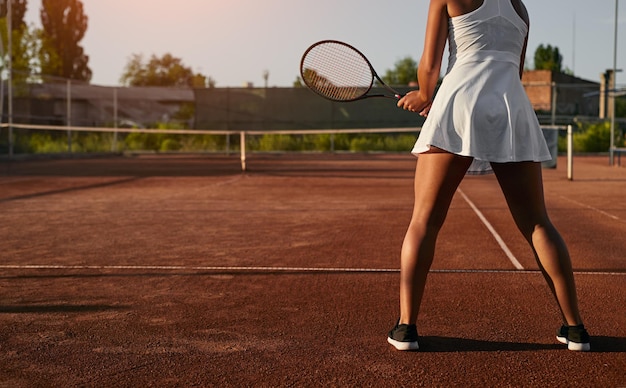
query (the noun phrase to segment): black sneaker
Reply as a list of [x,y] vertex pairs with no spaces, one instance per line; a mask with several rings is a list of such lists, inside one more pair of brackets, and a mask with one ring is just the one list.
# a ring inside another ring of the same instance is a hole
[[557,332],[556,337],[558,341],[564,344],[566,344],[568,343],[567,339],[568,333],[569,330],[567,325],[562,325],[558,331],[557,329]]
[[414,324],[406,325],[408,324],[400,324],[398,319],[398,321],[394,328],[389,332],[387,340],[392,345],[398,350],[404,351],[415,350],[419,350],[418,339],[418,335],[416,325]]
[[568,345],[568,349],[574,351],[590,351],[590,337],[583,324],[575,326],[569,326],[563,325],[557,332],[556,338],[560,342]]

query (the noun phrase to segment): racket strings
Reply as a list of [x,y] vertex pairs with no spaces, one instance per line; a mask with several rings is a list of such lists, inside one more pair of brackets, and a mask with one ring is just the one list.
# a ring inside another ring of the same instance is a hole
[[348,46],[332,42],[327,42],[311,48],[303,60],[302,73],[305,83],[312,89],[330,99],[342,101],[352,100],[362,96],[369,91],[373,82],[373,75],[369,63],[359,52]]

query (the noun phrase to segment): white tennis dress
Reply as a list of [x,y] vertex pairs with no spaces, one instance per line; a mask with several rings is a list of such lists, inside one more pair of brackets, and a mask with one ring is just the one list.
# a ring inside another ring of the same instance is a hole
[[475,11],[449,19],[449,65],[446,74],[433,102],[431,109],[412,152],[417,155],[428,150],[431,145],[459,155],[475,157],[468,174],[488,173],[491,169],[489,162],[540,161],[552,160],[534,111],[519,78],[520,59],[528,27],[513,8],[510,0],[484,0],[483,4]]

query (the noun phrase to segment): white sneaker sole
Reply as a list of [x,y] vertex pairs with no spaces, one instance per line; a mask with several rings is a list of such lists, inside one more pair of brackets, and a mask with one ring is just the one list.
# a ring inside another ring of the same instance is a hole
[[581,351],[583,352],[590,351],[590,344],[588,343],[578,343],[569,341],[568,344],[568,349],[572,351]]
[[588,343],[580,343],[572,342],[568,341],[566,337],[562,337],[556,336],[557,340],[562,343],[568,345],[568,350],[575,351],[590,351],[590,344]]
[[409,342],[403,342],[395,340],[389,337],[387,337],[387,341],[392,345],[398,350],[403,351],[407,351],[418,350],[419,346],[417,341]]

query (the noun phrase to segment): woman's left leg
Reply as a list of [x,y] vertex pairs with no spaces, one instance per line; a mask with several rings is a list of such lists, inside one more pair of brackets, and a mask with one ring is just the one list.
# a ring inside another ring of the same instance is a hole
[[419,155],[416,168],[414,187],[415,201],[412,216],[403,244],[401,254],[400,309],[400,324],[415,324],[417,319],[427,277],[434,255],[435,245],[438,233],[445,220],[450,204],[458,186],[462,180],[473,159],[453,154],[437,149]]

